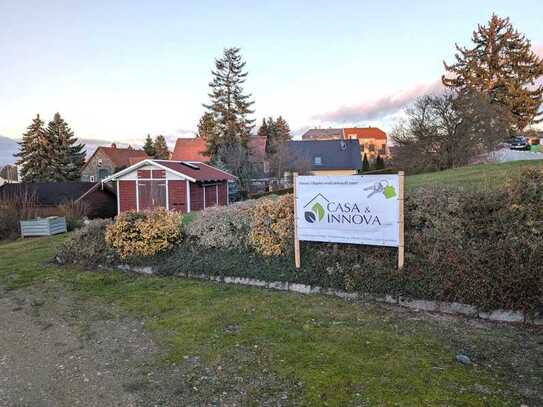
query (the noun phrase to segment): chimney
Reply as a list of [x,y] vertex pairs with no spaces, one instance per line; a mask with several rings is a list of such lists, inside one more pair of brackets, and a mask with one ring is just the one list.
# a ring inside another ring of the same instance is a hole
[[111,148],[116,149],[117,147],[115,143],[112,143],[111,146]]

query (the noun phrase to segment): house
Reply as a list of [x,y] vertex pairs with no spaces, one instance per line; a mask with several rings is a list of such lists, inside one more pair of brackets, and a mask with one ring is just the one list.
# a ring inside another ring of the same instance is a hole
[[[210,157],[204,154],[207,148],[206,141],[204,138],[199,137],[197,138],[178,138],[172,155],[172,160],[181,161],[188,161],[209,162]],[[266,158],[265,150],[266,144],[266,137],[251,136],[248,141],[249,159],[256,164],[263,164]]]
[[3,185],[5,183],[15,183],[19,182],[19,170],[17,166],[15,165],[6,164],[0,171],[0,185]]
[[60,215],[61,213],[59,206],[65,204],[73,202],[82,204],[82,209],[84,209],[84,215],[90,218],[109,218],[114,216],[117,212],[117,201],[115,195],[111,190],[99,188],[100,183],[76,182],[49,182],[47,183],[11,183],[3,185],[0,189],[0,200],[9,199],[14,199],[32,201],[32,206],[40,216]]
[[228,204],[229,181],[235,181],[236,177],[226,172],[199,161],[159,160],[151,159],[145,159],[102,180],[102,184],[115,183],[115,188],[117,192],[118,208],[119,213],[131,210],[140,211],[163,207],[169,210],[185,213]]
[[376,127],[353,127],[351,128],[310,129],[302,135],[302,140],[335,140],[340,139],[349,140],[354,139],[359,140],[361,156],[365,154],[367,155],[368,159],[375,159],[379,155],[386,158],[389,154],[387,147],[387,136],[385,132]]
[[143,150],[135,149],[131,147],[123,148],[117,147],[114,143],[109,147],[101,146],[97,148],[91,157],[87,161],[83,167],[81,173],[81,181],[88,182],[95,182],[100,181],[117,172],[138,162],[149,158]]
[[208,162],[210,157],[204,154],[207,148],[206,143],[206,139],[199,137],[197,138],[178,138],[175,145],[174,150],[172,153],[172,160],[179,161],[187,161]]
[[360,145],[358,139],[350,139],[348,140],[341,139],[337,140],[323,140],[289,141],[287,144],[287,150],[289,165],[290,169],[303,173],[309,173],[313,175],[355,175],[362,167],[362,162],[360,152]]

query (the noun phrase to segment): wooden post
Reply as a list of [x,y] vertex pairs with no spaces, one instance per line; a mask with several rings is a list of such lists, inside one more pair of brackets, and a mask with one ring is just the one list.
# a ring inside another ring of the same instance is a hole
[[404,265],[404,252],[405,248],[404,243],[404,187],[405,175],[403,171],[398,171],[399,181],[399,236],[398,259],[398,270],[401,271]]
[[300,269],[301,265],[300,252],[300,242],[298,236],[297,203],[296,184],[298,173],[294,171],[293,176],[293,188],[294,210],[294,243],[295,265],[296,269]]

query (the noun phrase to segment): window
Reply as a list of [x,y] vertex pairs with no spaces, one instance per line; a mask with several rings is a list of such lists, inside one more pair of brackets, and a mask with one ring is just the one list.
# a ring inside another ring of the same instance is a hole
[[375,152],[375,146],[374,144],[370,144],[369,147],[369,151],[371,152]]
[[89,182],[95,182],[95,177],[93,176],[89,176]]
[[97,164],[98,167],[101,167],[103,162],[102,163],[102,159],[98,159]]
[[98,179],[101,180],[105,179],[106,178],[110,175],[110,173],[108,169],[103,168],[98,170]]
[[318,156],[315,156],[314,159],[314,164],[317,165],[322,165],[322,157]]

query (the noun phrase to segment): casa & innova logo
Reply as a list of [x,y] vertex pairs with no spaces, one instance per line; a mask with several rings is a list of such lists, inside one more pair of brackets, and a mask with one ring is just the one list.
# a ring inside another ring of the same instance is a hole
[[325,196],[319,193],[308,202],[304,207],[304,216],[305,220],[309,223],[321,222],[325,215],[325,211],[324,206],[330,202]]

